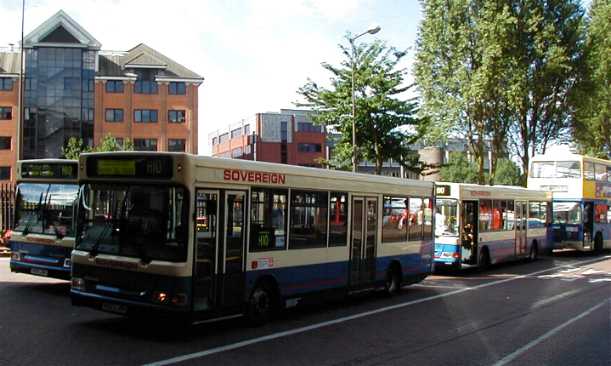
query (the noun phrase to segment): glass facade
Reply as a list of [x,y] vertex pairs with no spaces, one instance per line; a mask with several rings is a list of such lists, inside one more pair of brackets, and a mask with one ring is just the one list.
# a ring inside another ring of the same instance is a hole
[[68,47],[39,47],[26,50],[26,84],[25,101],[24,142],[23,153],[25,159],[58,157],[62,155],[61,149],[70,137],[81,138],[86,145],[93,146],[94,85],[96,52],[87,49]]

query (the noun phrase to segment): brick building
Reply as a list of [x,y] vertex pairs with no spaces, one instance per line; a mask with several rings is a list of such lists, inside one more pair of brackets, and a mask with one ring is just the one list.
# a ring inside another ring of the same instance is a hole
[[[89,146],[100,142],[105,135],[110,134],[120,141],[131,139],[138,150],[197,152],[198,100],[198,88],[203,78],[143,43],[127,51],[119,52],[101,51],[101,44],[90,34],[61,10],[24,37],[24,119],[22,125],[22,159],[61,157],[61,149],[70,137],[79,137]],[[0,51],[0,180],[14,180],[13,167],[17,158],[17,128],[19,120],[20,49]]]
[[234,124],[225,129],[217,131],[209,135],[209,139],[212,149],[212,156],[271,162],[294,165],[320,167],[318,160],[326,156],[324,128],[313,124],[310,111],[283,109],[279,112],[257,113],[253,121]]

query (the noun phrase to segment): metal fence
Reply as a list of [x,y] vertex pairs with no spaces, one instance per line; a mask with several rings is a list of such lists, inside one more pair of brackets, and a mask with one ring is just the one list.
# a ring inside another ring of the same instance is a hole
[[15,190],[14,186],[10,184],[2,184],[0,187],[0,229],[2,233],[12,228],[14,221]]

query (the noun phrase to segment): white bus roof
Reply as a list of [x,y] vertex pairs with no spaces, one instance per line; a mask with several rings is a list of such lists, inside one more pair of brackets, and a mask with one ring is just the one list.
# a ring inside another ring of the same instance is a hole
[[464,183],[442,182],[435,182],[436,186],[450,186],[451,191],[449,196],[443,196],[446,197],[464,199],[513,199],[536,200],[552,200],[552,193],[545,191],[526,188],[518,186],[497,185],[493,186]]

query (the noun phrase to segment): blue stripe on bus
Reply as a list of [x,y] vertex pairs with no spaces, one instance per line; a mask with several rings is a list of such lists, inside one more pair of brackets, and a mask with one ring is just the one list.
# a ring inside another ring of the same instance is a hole
[[[508,239],[506,240],[502,240],[488,241],[479,245],[488,247],[491,260],[494,262],[500,260],[505,260],[515,256],[515,239]],[[435,257],[434,261],[440,263],[453,262],[456,260],[451,257],[441,257],[441,253],[460,253],[460,246],[458,245],[435,243]],[[531,236],[527,238],[527,254],[533,241],[537,240],[538,246],[538,251],[541,252],[547,249],[549,245],[546,235],[540,236]]]
[[[311,292],[321,291],[345,287],[348,285],[349,271],[349,261],[342,261],[338,262],[281,268],[273,268],[246,272],[246,285],[249,293],[258,279],[267,275],[272,276],[278,283],[282,296],[294,296]],[[420,254],[416,253],[407,255],[376,258],[376,281],[383,281],[386,276],[386,272],[392,260],[396,260],[400,262],[404,276],[424,274],[430,273],[430,262]]]
[[27,264],[36,265],[36,267],[43,268],[57,269],[59,270],[63,269],[65,259],[70,258],[72,248],[52,245],[46,245],[26,242],[10,241],[10,247],[12,252],[19,252],[23,255],[21,261],[16,261],[12,258],[11,263],[23,265]]

